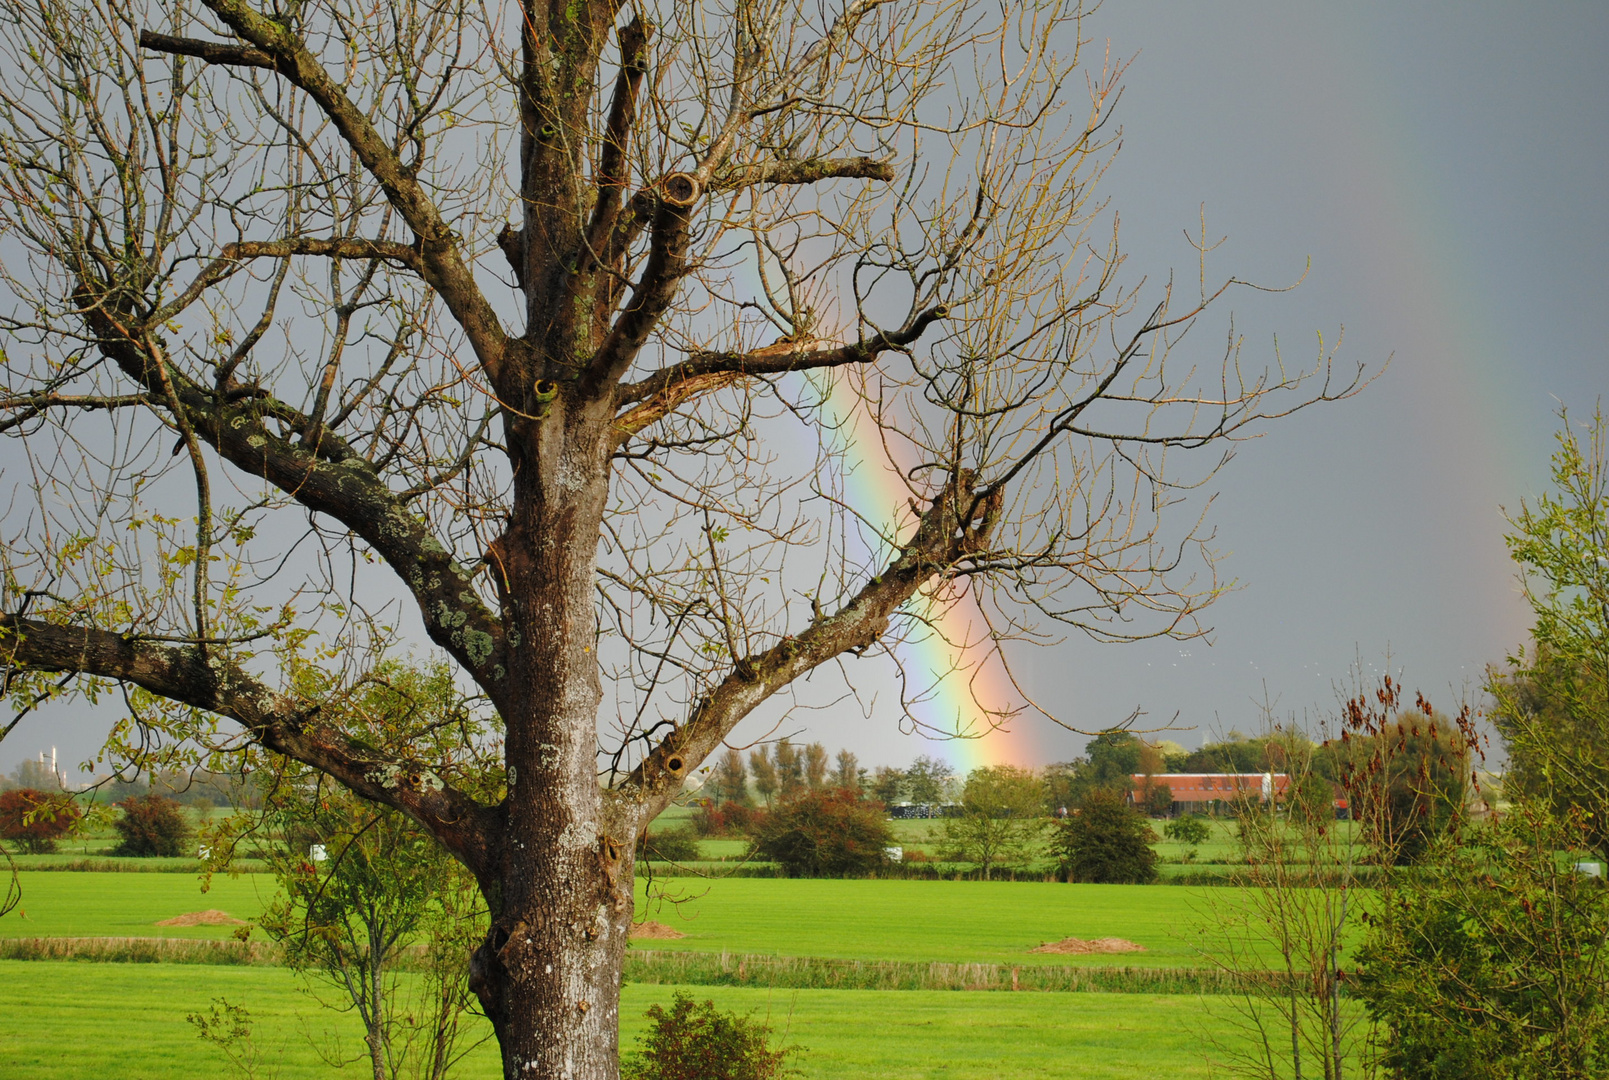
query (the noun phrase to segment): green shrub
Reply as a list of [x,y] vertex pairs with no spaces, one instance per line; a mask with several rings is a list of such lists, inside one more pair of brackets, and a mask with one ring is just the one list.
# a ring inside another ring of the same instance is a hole
[[1449,717],[1434,712],[1421,696],[1419,708],[1396,712],[1397,698],[1388,696],[1401,688],[1385,688],[1390,704],[1374,713],[1360,707],[1348,710],[1346,741],[1331,741],[1325,748],[1355,815],[1381,856],[1397,865],[1414,865],[1461,820],[1469,792],[1471,742],[1463,731],[1468,716]]
[[1604,972],[1609,960],[1609,890],[1601,879],[1577,872],[1559,853],[1580,848],[1596,826],[1578,814],[1563,822],[1552,818],[1548,805],[1519,803],[1498,822],[1471,829],[1461,845],[1445,838],[1414,873],[1393,876],[1368,924],[1368,937],[1356,954],[1358,969],[1348,988],[1385,1035],[1381,1062],[1392,1076],[1413,1080],[1585,1080],[1609,1075],[1609,994],[1605,993]]
[[1165,784],[1152,784],[1145,792],[1145,804],[1147,813],[1153,817],[1165,817],[1171,812],[1173,803],[1173,793],[1170,786]]
[[685,863],[696,860],[700,857],[697,832],[692,827],[684,825],[639,837],[637,848],[637,856],[639,860]]
[[1157,838],[1145,819],[1128,806],[1121,795],[1105,789],[1094,789],[1086,794],[1078,810],[1062,822],[1056,843],[1060,856],[1060,869],[1064,879],[1071,882],[1144,884],[1155,881],[1157,856],[1152,846]]
[[178,803],[171,799],[157,795],[129,797],[119,804],[122,813],[113,824],[120,837],[120,842],[113,850],[114,855],[150,857],[175,857],[183,855],[191,830]]
[[31,788],[20,788],[0,794],[0,837],[18,843],[24,851],[33,854],[47,853],[55,849],[56,840],[70,832],[82,814],[71,797],[63,794],[51,794]]
[[1033,771],[1008,765],[976,768],[968,775],[958,814],[945,818],[942,836],[946,845],[941,857],[976,864],[987,881],[997,865],[1016,863],[1039,856],[1045,828],[1043,813],[1046,791],[1044,781]]
[[1210,826],[1200,815],[1191,814],[1169,821],[1164,827],[1164,836],[1168,839],[1182,844],[1192,849],[1209,839],[1211,832]]
[[858,791],[849,789],[811,791],[758,819],[752,831],[754,851],[759,857],[780,863],[791,877],[847,876],[868,873],[886,864],[886,850],[895,840],[884,816],[882,804],[862,798]]
[[769,1048],[770,1027],[750,1017],[719,1011],[711,1000],[698,1005],[686,993],[676,992],[669,1010],[655,1004],[646,1012],[652,1023],[650,1029],[637,1039],[639,1051],[625,1056],[621,1063],[622,1080],[775,1080],[798,1072],[786,1066],[788,1055],[798,1052],[798,1047]]

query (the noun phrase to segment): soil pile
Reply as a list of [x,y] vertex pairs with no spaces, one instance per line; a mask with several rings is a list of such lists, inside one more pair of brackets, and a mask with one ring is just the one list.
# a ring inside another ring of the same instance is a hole
[[1107,937],[1089,940],[1085,940],[1074,937],[1069,937],[1056,942],[1044,943],[1030,951],[1034,953],[1051,954],[1108,954],[1141,952],[1146,951],[1145,947],[1125,939],[1114,937]]
[[657,921],[649,920],[639,924],[634,925],[630,933],[630,937],[648,939],[679,939],[685,937],[683,933]]
[[246,925],[246,921],[235,918],[223,911],[215,909],[209,909],[203,911],[188,913],[156,922],[156,926],[177,927],[208,926],[235,926]]

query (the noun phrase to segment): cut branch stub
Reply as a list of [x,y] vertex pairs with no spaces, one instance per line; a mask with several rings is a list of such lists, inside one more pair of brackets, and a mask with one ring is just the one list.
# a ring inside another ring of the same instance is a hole
[[558,393],[559,386],[556,381],[543,379],[536,382],[533,387],[532,394],[532,414],[538,418],[545,418],[551,410],[552,404]]
[[672,172],[663,177],[659,186],[661,199],[670,205],[683,208],[690,207],[695,203],[700,193],[700,184],[696,177],[691,174],[683,172]]

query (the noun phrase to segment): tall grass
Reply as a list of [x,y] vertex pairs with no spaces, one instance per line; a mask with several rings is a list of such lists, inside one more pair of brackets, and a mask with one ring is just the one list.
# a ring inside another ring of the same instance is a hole
[[[701,859],[684,863],[638,861],[636,872],[638,878],[705,877],[714,878],[789,878],[787,871],[776,863],[732,860]],[[859,880],[907,880],[944,881],[985,880],[981,871],[969,865],[933,862],[889,863],[872,871],[847,876]],[[1044,869],[1003,868],[995,867],[989,880],[997,881],[1052,882],[1057,880],[1054,874]]]
[[[881,991],[1012,991],[1162,994],[1225,994],[1246,992],[1245,977],[1210,969],[1170,969],[857,960],[635,949],[626,955],[625,974],[628,983]],[[281,966],[284,960],[280,947],[269,943],[161,938],[26,938],[0,941],[0,960],[186,964],[228,966]],[[1277,988],[1278,976],[1268,975],[1270,991]],[[406,969],[410,958],[404,955],[399,966]]]
[[[743,954],[646,950],[628,952],[624,971],[628,981],[649,984],[758,986],[779,988],[899,991],[1030,991],[1165,994],[1215,994],[1244,993],[1244,977],[1209,969],[1130,968],[893,961],[870,961]],[[1270,975],[1270,990],[1276,980]]]
[[[702,859],[683,863],[639,861],[636,868],[637,878],[738,878],[781,879],[789,876],[783,868],[773,863]],[[934,862],[892,863],[869,872],[849,876],[855,879],[868,880],[983,881],[982,872],[968,865]],[[1161,875],[1154,884],[1199,887],[1237,886],[1243,884],[1239,877],[1244,867],[1237,864],[1196,863],[1185,866],[1164,863]],[[1062,879],[1046,869],[998,867],[991,871],[991,881],[1053,883]],[[1293,873],[1295,881],[1316,887],[1332,884],[1340,873],[1332,868],[1321,867]],[[1388,867],[1355,867],[1350,872],[1353,879],[1370,886],[1393,871]]]
[[148,937],[128,938],[21,938],[0,940],[0,960],[51,961],[67,960],[112,963],[164,963],[233,966],[279,966],[283,957],[278,946],[269,943]]
[[[90,857],[64,860],[59,856],[38,856],[16,855],[14,859],[18,870],[43,872],[144,873],[200,874],[204,868],[200,861],[191,859],[131,858],[100,858]],[[232,873],[268,873],[268,865],[258,860],[238,859],[229,867]]]

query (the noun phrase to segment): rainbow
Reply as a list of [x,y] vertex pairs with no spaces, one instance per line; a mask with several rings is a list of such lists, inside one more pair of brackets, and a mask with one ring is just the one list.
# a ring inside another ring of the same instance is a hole
[[[1026,706],[993,645],[989,627],[971,595],[951,595],[930,601],[920,615],[929,625],[912,627],[904,640],[894,644],[895,656],[905,674],[909,710],[930,742],[929,754],[944,757],[961,776],[977,767],[1004,764],[1038,767],[1047,761],[1040,728],[1051,723]],[[844,375],[811,379],[817,391],[822,393],[836,449],[844,462],[844,502],[886,536],[911,526],[910,493],[899,469],[887,454],[884,437],[866,402]]]
[[[1363,311],[1353,317],[1367,331],[1392,333],[1396,360],[1388,380],[1372,393],[1406,403],[1374,421],[1395,420],[1409,433],[1405,445],[1438,511],[1452,515],[1440,528],[1464,538],[1456,551],[1468,580],[1507,584],[1516,573],[1501,542],[1501,504],[1516,510],[1520,495],[1538,487],[1551,445],[1552,422],[1544,416],[1530,369],[1507,359],[1520,348],[1505,337],[1492,282],[1478,276],[1483,262],[1475,239],[1452,213],[1441,194],[1459,183],[1424,150],[1429,141],[1400,101],[1410,92],[1366,37],[1367,23],[1349,18],[1338,8],[1307,21],[1306,37],[1332,43],[1332,47],[1303,51],[1304,61],[1289,77],[1324,89],[1312,97],[1322,106],[1307,122],[1326,133],[1337,218],[1349,233],[1317,271],[1345,272],[1356,256],[1375,271],[1353,296]],[[989,650],[987,627],[968,598],[945,610],[932,633],[896,646],[899,659],[916,681],[936,684],[915,710],[922,723],[938,730],[980,730],[989,711],[1013,712],[1023,701]],[[846,456],[845,499],[858,510],[889,528],[909,520],[901,472],[888,458],[875,423],[846,375],[818,380],[841,424],[838,449]],[[995,763],[1042,765],[1051,759],[1053,724],[1029,710],[1014,715],[1002,729],[932,744],[960,770]],[[1461,616],[1485,621],[1498,647],[1524,639],[1529,615],[1511,587],[1481,588],[1459,607]],[[1269,94],[1305,104],[1309,98],[1294,86],[1277,86]]]
[[1370,321],[1395,332],[1396,369],[1379,392],[1408,403],[1402,414],[1414,468],[1437,493],[1443,533],[1467,537],[1454,548],[1464,580],[1486,582],[1454,618],[1480,619],[1499,648],[1526,638],[1530,614],[1511,585],[1517,572],[1500,538],[1506,528],[1501,509],[1516,510],[1521,496],[1542,486],[1554,427],[1535,367],[1512,359],[1525,354],[1526,344],[1509,340],[1499,311],[1513,303],[1475,234],[1455,216],[1445,195],[1465,180],[1427,153],[1435,138],[1402,102],[1413,92],[1369,37],[1365,23],[1339,11],[1316,8],[1310,32],[1331,47],[1305,51],[1300,79],[1324,87],[1325,114],[1308,122],[1327,134],[1337,193],[1349,203],[1343,218],[1356,229],[1349,243],[1378,269],[1368,297]]

